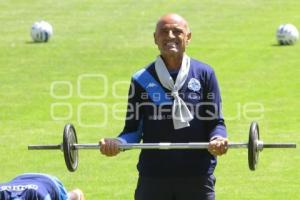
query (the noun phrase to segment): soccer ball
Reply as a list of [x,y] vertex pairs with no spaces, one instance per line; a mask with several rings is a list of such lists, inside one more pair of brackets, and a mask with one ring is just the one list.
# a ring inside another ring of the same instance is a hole
[[45,21],[38,21],[33,24],[31,28],[31,36],[34,42],[48,42],[48,41],[53,34],[53,30],[52,25]]
[[277,35],[277,40],[280,45],[292,45],[296,43],[299,38],[299,33],[297,29],[294,25],[290,24],[283,24],[278,27],[276,37]]

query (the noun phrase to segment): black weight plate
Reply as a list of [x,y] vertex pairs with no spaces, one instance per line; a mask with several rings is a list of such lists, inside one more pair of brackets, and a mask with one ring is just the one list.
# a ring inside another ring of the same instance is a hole
[[249,133],[248,150],[248,163],[250,170],[254,171],[255,170],[258,163],[259,153],[259,151],[257,147],[257,144],[259,140],[259,127],[257,122],[252,122],[250,128]]
[[63,137],[63,149],[65,161],[67,167],[70,172],[75,172],[78,166],[78,150],[73,148],[73,144],[78,144],[76,132],[74,126],[71,124],[66,124],[64,128]]

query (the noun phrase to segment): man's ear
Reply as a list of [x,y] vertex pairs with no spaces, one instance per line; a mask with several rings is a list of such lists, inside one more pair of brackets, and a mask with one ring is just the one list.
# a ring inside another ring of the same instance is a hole
[[153,34],[155,44],[157,44],[156,33],[155,31]]
[[190,31],[187,35],[187,43],[186,41],[187,44],[190,43],[192,35],[192,33]]

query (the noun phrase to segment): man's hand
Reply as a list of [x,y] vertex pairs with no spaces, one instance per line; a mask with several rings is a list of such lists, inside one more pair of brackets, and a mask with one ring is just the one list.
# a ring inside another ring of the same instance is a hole
[[217,138],[209,142],[208,150],[212,155],[216,156],[220,156],[226,153],[228,148],[228,142],[227,138],[219,137],[217,137]]
[[99,141],[100,148],[100,152],[103,154],[107,156],[113,156],[117,155],[120,151],[119,146],[121,143],[122,142],[117,139],[113,138],[104,138]]

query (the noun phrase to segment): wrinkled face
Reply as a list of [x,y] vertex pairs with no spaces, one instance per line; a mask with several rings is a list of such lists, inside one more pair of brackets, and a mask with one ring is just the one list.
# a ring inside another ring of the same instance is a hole
[[158,47],[162,56],[182,56],[185,51],[185,49],[187,45],[191,38],[191,34],[188,29],[188,25],[184,19],[177,15],[168,15],[163,17],[158,21],[154,35],[155,43]]

